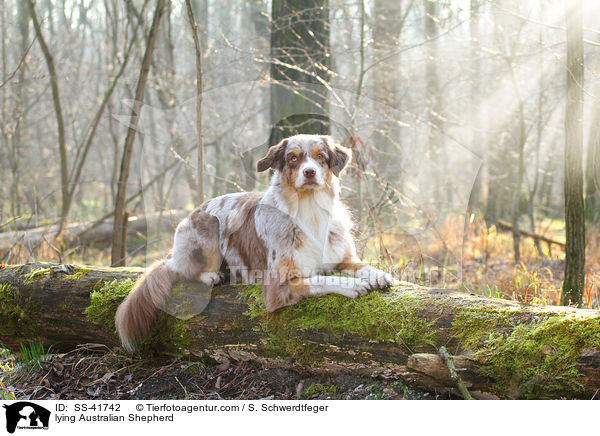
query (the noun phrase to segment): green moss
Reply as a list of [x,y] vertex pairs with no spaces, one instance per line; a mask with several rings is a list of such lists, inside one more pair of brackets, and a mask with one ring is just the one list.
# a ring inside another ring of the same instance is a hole
[[73,274],[66,276],[65,279],[74,280],[79,280],[83,278],[89,274],[90,270],[91,269],[78,267]]
[[406,290],[394,290],[387,292],[373,292],[368,295],[355,300],[338,295],[330,295],[318,298],[307,299],[272,313],[267,313],[263,306],[261,289],[260,285],[254,285],[242,291],[240,295],[249,304],[248,317],[258,321],[258,329],[266,334],[265,344],[268,351],[280,357],[292,357],[305,361],[318,359],[322,347],[318,344],[308,344],[302,338],[302,332],[308,329],[325,331],[335,336],[354,334],[376,341],[397,343],[404,346],[410,351],[429,349],[435,344],[435,331],[431,323],[424,320],[417,315],[417,297]]
[[331,385],[312,384],[302,392],[301,396],[305,399],[309,399],[313,397],[313,395],[318,394],[337,394],[339,390],[339,386],[331,384]]
[[[470,354],[479,361],[484,375],[493,378],[492,391],[503,398],[554,398],[562,396],[580,396],[583,388],[583,376],[577,370],[577,360],[585,350],[600,350],[600,316],[596,311],[584,316],[564,313],[556,314],[532,308],[530,312],[519,309],[517,313],[510,307],[477,307],[465,309],[455,316],[449,336],[445,334],[445,340],[458,345],[458,352]],[[309,343],[303,335],[306,330],[324,331],[335,336],[353,334],[372,341],[397,343],[405,346],[411,353],[436,347],[436,328],[419,315],[425,300],[416,292],[398,287],[386,292],[374,292],[355,300],[333,295],[305,300],[272,313],[267,313],[263,306],[260,284],[243,289],[240,296],[250,305],[246,315],[257,323],[255,328],[265,333],[265,347],[267,352],[278,357],[291,357],[307,362],[313,362],[323,355],[324,345]],[[432,305],[442,311],[455,306],[446,304],[443,298],[425,299],[430,310]]]
[[43,278],[49,274],[51,270],[50,268],[38,268],[33,270],[32,270],[27,274],[25,276],[25,283],[28,285],[32,285],[34,280],[39,280]]
[[512,329],[514,325],[507,313],[496,311],[480,309],[481,310],[465,310],[457,315],[454,319],[452,327],[452,333],[454,337],[458,339],[459,345],[464,349],[472,349],[488,340],[492,334],[498,332],[503,329]]
[[17,290],[10,285],[6,284],[0,284],[0,328],[5,334],[12,335],[16,334],[17,332],[21,335],[34,335],[36,330],[36,325],[31,316],[31,311],[33,308],[33,303],[30,297],[25,297]]
[[512,398],[554,398],[565,395],[576,395],[582,391],[582,376],[577,370],[577,359],[585,349],[600,349],[600,316],[550,315],[532,316],[532,321],[515,324],[509,322],[508,316],[502,317],[495,313],[469,311],[457,317],[453,326],[453,332],[462,342],[462,346],[473,351],[476,358],[482,362],[483,373],[495,380],[494,389],[497,395]]
[[135,282],[130,279],[121,281],[113,280],[114,281],[104,283],[100,288],[93,291],[90,296],[91,304],[86,310],[88,319],[95,323],[106,327],[111,331],[116,332],[114,320],[115,313],[119,305],[129,293],[134,286]]
[[[97,324],[104,326],[109,331],[116,335],[116,330],[114,318],[117,309],[119,305],[129,293],[135,284],[130,278],[122,281],[115,280],[105,283],[98,289],[98,283],[90,297],[91,302],[90,306],[86,309],[88,319]],[[158,351],[168,351],[175,352],[189,346],[189,341],[184,322],[171,316],[166,315],[161,317],[147,339],[138,348],[139,352],[144,355],[156,353]]]

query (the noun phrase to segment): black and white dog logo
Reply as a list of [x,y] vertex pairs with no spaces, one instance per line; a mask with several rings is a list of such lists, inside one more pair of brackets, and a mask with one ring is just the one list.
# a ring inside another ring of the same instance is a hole
[[14,433],[17,428],[22,429],[48,429],[49,421],[51,412],[43,407],[31,402],[21,401],[23,402],[17,402],[10,405],[4,405],[6,417],[6,428],[9,433]]

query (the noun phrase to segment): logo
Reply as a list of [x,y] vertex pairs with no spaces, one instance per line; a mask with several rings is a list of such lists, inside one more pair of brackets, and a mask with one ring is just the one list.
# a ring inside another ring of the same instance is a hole
[[9,433],[14,433],[17,428],[22,429],[48,429],[49,421],[51,412],[43,407],[31,402],[21,401],[23,402],[17,402],[10,405],[4,405],[6,417],[6,428]]

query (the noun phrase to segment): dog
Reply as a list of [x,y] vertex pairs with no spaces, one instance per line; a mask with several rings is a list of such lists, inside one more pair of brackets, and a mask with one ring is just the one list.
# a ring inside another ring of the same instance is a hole
[[[267,192],[246,192],[227,194],[205,202],[179,223],[176,229],[172,251],[166,259],[156,262],[140,278],[116,312],[115,322],[123,347],[132,353],[144,337],[149,334],[175,282],[197,280],[209,286],[217,285],[222,279],[220,271],[223,261],[227,264],[232,280],[250,284],[261,279],[263,299],[267,311],[271,312],[306,298],[334,293],[353,298],[365,295],[369,289],[384,288],[394,283],[392,276],[363,262],[358,258],[351,232],[352,223],[349,211],[340,200],[340,174],[352,159],[350,150],[334,142],[330,136],[316,135],[296,135],[283,140],[269,149],[265,157],[257,161],[257,172],[274,170]],[[350,276],[326,275],[333,272],[343,273]]]

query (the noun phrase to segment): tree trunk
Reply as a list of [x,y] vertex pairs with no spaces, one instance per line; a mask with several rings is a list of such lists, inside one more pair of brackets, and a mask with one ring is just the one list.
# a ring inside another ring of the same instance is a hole
[[281,0],[272,2],[271,55],[271,100],[270,115],[272,128],[269,141],[270,146],[274,145],[284,138],[298,133],[315,134],[329,134],[330,130],[328,102],[328,93],[324,84],[329,82],[330,55],[329,42],[330,29],[329,22],[329,0]]
[[192,33],[195,50],[196,73],[197,83],[196,110],[196,123],[198,140],[197,151],[197,205],[201,204],[204,200],[204,148],[202,124],[202,92],[203,87],[202,64],[202,50],[196,22],[192,5],[190,0],[185,0],[188,18]]
[[[373,52],[375,57],[381,59],[400,46],[401,33],[406,16],[403,12],[402,0],[376,0],[373,5],[373,22],[372,26],[373,42]],[[375,71],[373,82],[373,93],[376,100],[387,106],[399,111],[401,95],[400,91],[401,77],[401,56],[397,55],[381,63]],[[374,141],[377,145],[377,149],[397,156],[402,152],[400,128],[392,123],[383,123],[382,127],[374,132]],[[380,164],[385,164],[385,160]],[[400,162],[399,158],[396,162]]]
[[[20,53],[24,56],[22,65],[18,73],[18,86],[16,87],[15,106],[13,117],[16,121],[14,128],[14,135],[10,139],[9,164],[11,171],[11,215],[14,217],[21,215],[21,173],[20,162],[21,158],[22,130],[21,126],[26,125],[27,121],[25,108],[28,104],[27,98],[28,88],[25,83],[27,68],[27,45],[29,42],[29,19],[28,4],[24,2],[17,2],[17,19],[20,36],[19,41],[20,49]],[[9,120],[4,118],[3,123]],[[6,94],[5,90],[2,95]]]
[[118,266],[124,265],[126,256],[126,249],[125,236],[123,231],[125,220],[125,207],[128,181],[134,142],[137,131],[137,126],[141,112],[148,77],[153,53],[157,38],[160,21],[165,11],[165,4],[166,0],[158,0],[149,34],[136,89],[135,97],[130,119],[130,123],[125,141],[121,163],[120,174],[118,182],[114,221],[114,230],[111,255],[111,263]]
[[432,178],[439,177],[439,181],[433,184],[433,201],[440,205],[451,203],[453,194],[450,188],[451,184],[447,182],[448,163],[445,154],[441,132],[443,122],[441,117],[442,99],[442,93],[436,60],[438,56],[438,43],[436,39],[439,32],[438,24],[441,19],[441,4],[434,0],[425,0],[424,34],[425,39],[429,41],[424,47],[425,57],[425,103],[427,107],[427,119],[426,123],[428,147],[431,158],[433,172]]
[[507,58],[508,67],[510,72],[511,78],[518,104],[518,112],[519,127],[517,137],[515,154],[517,158],[517,171],[514,189],[511,202],[511,216],[513,232],[513,244],[514,260],[516,264],[520,261],[520,241],[519,220],[522,213],[521,208],[521,198],[522,188],[525,170],[524,158],[526,138],[524,102],[514,70],[512,56]]
[[[176,346],[195,354],[214,347],[241,350],[314,364],[324,359],[349,363],[379,363],[387,365],[403,379],[427,388],[454,388],[454,383],[436,353],[442,345],[455,354],[454,363],[467,388],[472,391],[490,392],[502,398],[590,398],[600,386],[600,312],[596,311],[561,307],[537,307],[446,290],[432,289],[404,283],[391,290],[372,293],[353,301],[336,295],[309,299],[270,314],[262,308],[259,288],[231,285],[213,288],[211,301],[200,315],[177,320],[166,315],[152,337],[153,346]],[[113,321],[114,311],[131,286],[142,270],[133,268],[110,268],[37,263],[0,268],[0,341],[14,348],[22,341],[40,341],[58,351],[68,350],[81,343],[90,342],[117,345]],[[187,283],[175,287],[177,294],[202,292],[199,283]]]
[[584,62],[582,27],[582,9],[580,0],[575,0],[566,4],[567,32],[567,58],[566,79],[567,85],[565,127],[565,176],[564,185],[565,207],[566,247],[565,276],[561,301],[563,305],[581,305],[584,288],[585,248],[585,215],[583,197],[583,173],[582,160],[583,138],[583,104]]
[[[597,101],[600,94],[600,80],[595,79],[595,83],[592,88],[592,94],[596,97],[588,100],[591,107],[591,121],[589,124],[586,163],[585,188],[585,198],[586,216],[589,221],[595,224],[600,223],[600,102]],[[600,61],[597,56],[591,68],[593,77],[597,77],[600,72]]]
[[60,222],[57,235],[61,233],[67,223],[68,205],[69,192],[67,151],[64,122],[59,90],[58,80],[53,57],[48,47],[42,32],[35,10],[35,4],[33,0],[28,0],[29,11],[34,27],[35,32],[45,59],[49,73],[53,100],[55,114],[57,123],[60,171],[61,177],[61,199]]
[[[540,153],[542,141],[542,135],[544,128],[544,119],[543,114],[545,85],[544,84],[544,76],[543,67],[544,63],[543,54],[543,38],[540,31],[539,43],[540,47],[539,60],[540,71],[538,79],[539,87],[537,106],[536,136],[535,151],[534,179],[528,195],[528,215],[531,229],[531,233],[536,233],[534,209],[535,199],[539,187],[540,171]],[[538,239],[534,238],[534,243],[540,257],[545,260],[545,255]]]
[[481,98],[482,94],[482,63],[480,57],[481,42],[480,39],[480,10],[482,7],[479,0],[470,0],[470,20],[469,27],[471,63],[470,92],[471,105],[470,110],[471,149],[479,154],[481,161],[481,165],[477,176],[474,182],[470,200],[470,207],[474,210],[483,210],[483,206],[486,204],[485,191],[488,182],[487,173],[487,168],[488,164],[487,159],[488,148],[487,139],[484,133],[482,119],[481,115],[484,109],[485,100]]

